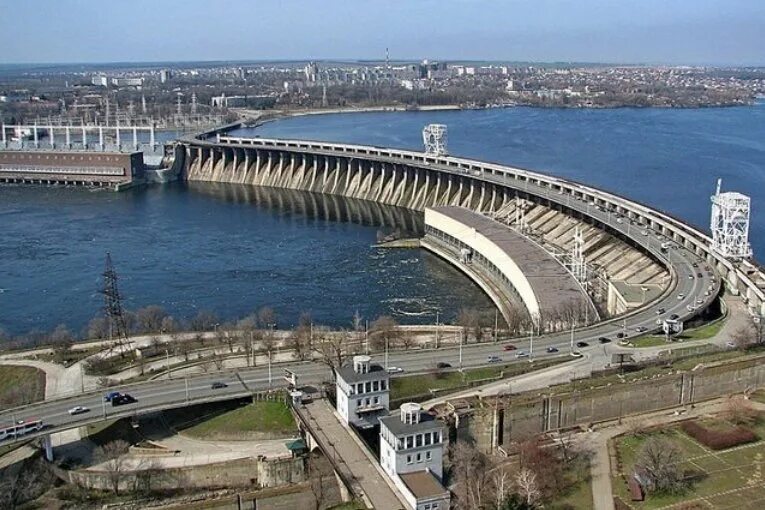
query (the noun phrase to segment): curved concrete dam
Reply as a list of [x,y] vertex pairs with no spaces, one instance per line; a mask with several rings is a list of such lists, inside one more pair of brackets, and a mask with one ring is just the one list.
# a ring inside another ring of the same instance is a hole
[[[185,140],[186,153],[185,176],[190,181],[213,181],[302,190],[374,201],[421,211],[427,207],[448,205],[464,207],[490,216],[533,234],[549,244],[548,249],[569,251],[574,243],[575,227],[580,227],[587,262],[606,273],[606,277],[639,286],[671,286],[668,280],[677,278],[661,245],[669,242],[691,253],[724,277],[729,290],[743,294],[753,312],[765,312],[765,277],[758,267],[747,261],[739,262],[726,259],[711,249],[711,238],[678,219],[628,199],[581,184],[527,170],[462,158],[430,155],[417,152],[358,145],[257,138],[239,138],[216,134],[216,140]],[[703,307],[697,306],[682,315],[686,316]]]

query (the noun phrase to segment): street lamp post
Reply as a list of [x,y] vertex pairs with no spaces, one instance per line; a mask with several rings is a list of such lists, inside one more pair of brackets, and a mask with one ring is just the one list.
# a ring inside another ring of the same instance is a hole
[[464,331],[460,330],[459,355],[459,371],[462,372],[463,356],[463,332]]

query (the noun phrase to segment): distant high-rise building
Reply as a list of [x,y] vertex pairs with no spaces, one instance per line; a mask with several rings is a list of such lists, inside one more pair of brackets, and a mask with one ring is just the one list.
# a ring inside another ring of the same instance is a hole
[[97,75],[91,77],[91,84],[96,86],[100,86],[107,87],[108,85],[108,77],[105,75]]
[[306,82],[310,83],[314,83],[318,81],[318,76],[319,70],[318,65],[314,62],[309,62],[304,69],[304,73],[306,78]]
[[161,83],[165,83],[172,78],[172,74],[170,70],[164,69],[160,71],[160,79]]

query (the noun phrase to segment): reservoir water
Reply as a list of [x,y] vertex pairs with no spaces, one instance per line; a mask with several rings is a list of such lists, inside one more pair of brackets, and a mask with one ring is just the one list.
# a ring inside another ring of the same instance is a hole
[[[11,334],[50,329],[62,322],[78,332],[100,309],[102,298],[98,293],[106,250],[113,254],[128,309],[159,303],[177,318],[190,318],[200,309],[212,310],[224,320],[240,317],[263,305],[275,308],[282,328],[295,323],[301,311],[310,311],[318,323],[348,327],[355,311],[370,320],[386,312],[404,323],[433,322],[437,310],[446,321],[452,320],[461,306],[489,308],[489,301],[466,277],[439,259],[420,250],[384,250],[371,247],[379,232],[398,228],[418,233],[417,215],[390,208],[303,193],[267,191],[233,185],[176,185],[113,193],[74,189],[0,186],[0,327]],[[723,177],[723,188],[739,190],[753,196],[751,238],[756,255],[765,256],[765,106],[696,110],[556,110],[519,108],[503,110],[377,113],[306,116],[272,122],[243,134],[329,140],[420,149],[421,128],[431,121],[448,124],[452,154],[526,167],[598,186],[663,209],[706,229],[710,197],[717,177]]]

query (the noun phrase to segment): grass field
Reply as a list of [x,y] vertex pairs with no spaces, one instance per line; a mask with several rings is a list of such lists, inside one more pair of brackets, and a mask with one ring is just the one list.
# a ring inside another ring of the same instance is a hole
[[[659,436],[671,442],[681,450],[683,459],[681,467],[685,472],[701,473],[700,477],[684,494],[648,496],[644,502],[631,502],[625,480],[616,472],[617,466],[612,466],[613,493],[635,509],[657,509],[682,502],[699,504],[699,508],[740,509],[756,509],[765,508],[765,479],[762,472],[765,465],[765,440],[716,452],[709,450],[684,433],[675,425],[660,430],[638,435],[624,435],[613,440],[621,461],[621,472],[629,476],[633,471],[634,464],[642,446],[648,438]],[[702,424],[707,427],[722,428],[732,426],[723,419],[705,420]],[[765,437],[765,420],[761,419],[753,428],[760,438]]]
[[581,510],[588,510],[592,508],[593,504],[593,497],[591,480],[590,475],[590,462],[585,458],[578,460],[574,460],[573,464],[567,468],[565,475],[568,487],[561,496],[544,507],[553,510],[568,510],[572,509]]
[[184,429],[182,433],[199,438],[219,438],[242,439],[247,437],[249,433],[255,432],[266,433],[276,436],[291,437],[296,434],[296,424],[288,406],[282,401],[258,401],[257,402],[223,413]]
[[20,366],[0,365],[0,409],[5,409],[38,401],[43,400],[45,396],[45,374],[42,370],[32,367]]
[[443,390],[463,387],[473,381],[511,377],[571,360],[569,358],[556,359],[531,363],[523,362],[465,370],[461,373],[457,371],[444,372],[440,374],[428,374],[391,378],[391,400],[397,400],[426,394],[431,390]]
[[[676,340],[697,340],[710,339],[717,335],[725,323],[725,319],[721,319],[717,321],[697,328],[687,330],[676,337]],[[630,340],[630,344],[634,347],[642,348],[666,345],[671,346],[677,344],[666,342],[665,336],[657,335],[649,335]]]

